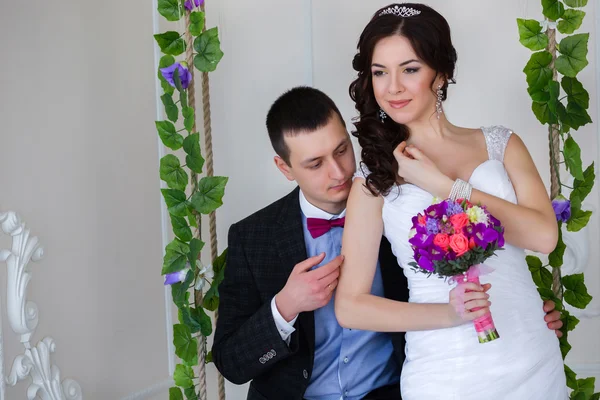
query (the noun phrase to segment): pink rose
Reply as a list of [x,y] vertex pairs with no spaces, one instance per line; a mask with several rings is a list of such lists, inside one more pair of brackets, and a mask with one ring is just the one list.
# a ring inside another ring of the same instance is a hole
[[450,241],[450,239],[448,235],[444,233],[440,233],[435,235],[433,243],[437,246],[438,246],[444,250],[448,248]]
[[461,256],[469,250],[469,242],[467,238],[461,233],[455,234],[450,237],[449,247],[456,253],[457,257]]
[[450,217],[449,220],[453,226],[456,232],[460,232],[464,227],[468,225],[469,221],[469,219],[466,213],[459,213],[461,214],[456,214]]

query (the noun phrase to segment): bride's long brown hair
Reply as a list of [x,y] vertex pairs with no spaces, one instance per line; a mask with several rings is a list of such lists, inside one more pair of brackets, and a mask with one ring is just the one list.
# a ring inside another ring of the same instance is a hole
[[[370,173],[366,178],[366,186],[373,195],[387,195],[397,180],[397,164],[392,152],[397,145],[409,138],[410,133],[407,126],[394,122],[391,118],[387,118],[382,122],[379,117],[380,108],[375,98],[372,85],[371,64],[375,46],[382,39],[396,34],[407,38],[419,59],[436,72],[434,78],[442,74],[446,79],[441,89],[443,93],[442,100],[446,99],[448,82],[453,81],[457,54],[451,42],[449,25],[442,15],[426,5],[414,3],[399,3],[384,7],[376,12],[361,34],[357,46],[358,51],[353,60],[352,66],[358,73],[358,77],[351,83],[349,91],[359,115],[354,123],[356,130],[351,133],[357,138],[361,148],[361,163],[367,167]],[[394,6],[411,8],[421,12],[417,15],[402,17],[392,14],[379,15],[385,10]]]

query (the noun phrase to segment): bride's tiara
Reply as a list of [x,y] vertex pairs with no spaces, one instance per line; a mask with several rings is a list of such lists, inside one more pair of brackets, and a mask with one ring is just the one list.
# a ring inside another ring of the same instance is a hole
[[421,11],[409,7],[401,6],[395,5],[397,6],[391,6],[387,8],[380,12],[378,16],[389,15],[394,15],[400,17],[409,17],[419,15]]

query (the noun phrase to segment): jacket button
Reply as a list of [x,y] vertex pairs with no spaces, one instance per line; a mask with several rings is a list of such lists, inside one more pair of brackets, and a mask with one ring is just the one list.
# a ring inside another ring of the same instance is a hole
[[308,373],[306,369],[304,369],[303,372],[303,377],[306,379],[308,379]]

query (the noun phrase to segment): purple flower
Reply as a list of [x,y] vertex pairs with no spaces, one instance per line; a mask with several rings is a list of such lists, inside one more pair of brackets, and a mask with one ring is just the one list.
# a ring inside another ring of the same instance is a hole
[[485,224],[476,224],[473,230],[475,234],[473,237],[476,244],[481,247],[485,249],[491,243],[499,239],[499,233],[495,229],[485,226]]
[[409,243],[419,249],[423,249],[426,248],[432,244],[434,236],[425,234],[417,233],[414,237],[409,240]]
[[434,266],[430,259],[425,255],[421,255],[419,258],[418,263],[419,266],[424,269],[428,271],[433,272],[434,270]]
[[431,218],[426,221],[426,227],[427,233],[431,234],[435,234],[439,233],[438,222],[436,219],[433,219]]
[[183,269],[183,270],[171,273],[165,275],[165,280],[164,285],[171,285],[177,283],[183,282],[185,280],[187,273],[190,269],[188,268]]
[[176,87],[174,80],[174,72],[177,68],[179,78],[181,82],[182,89],[186,89],[189,85],[191,78],[191,73],[186,66],[180,64],[177,62],[166,68],[160,68],[161,73],[164,78],[172,87]]
[[450,216],[464,212],[463,208],[458,204],[454,202],[449,202],[447,206],[446,213],[446,214],[449,218]]
[[554,210],[556,217],[557,221],[566,222],[570,219],[571,215],[571,206],[570,201],[560,194],[559,196],[552,200],[552,206]]
[[186,0],[184,4],[184,6],[188,11],[192,11],[195,7],[200,7],[204,2],[204,0],[193,0],[193,4],[194,3],[192,6],[192,0]]

